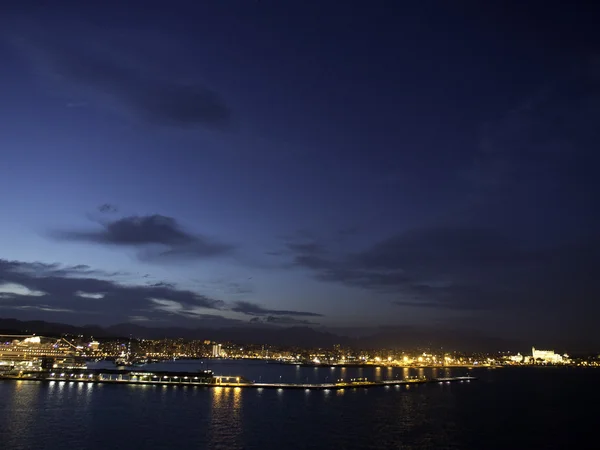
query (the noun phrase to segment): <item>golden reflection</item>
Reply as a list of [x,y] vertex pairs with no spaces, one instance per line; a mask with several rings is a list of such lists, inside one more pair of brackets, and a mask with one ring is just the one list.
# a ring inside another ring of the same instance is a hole
[[213,390],[213,400],[212,404],[213,408],[218,407],[220,407],[223,400],[224,392],[224,388],[220,387],[215,387]]
[[241,403],[242,389],[239,387],[235,387],[233,390],[233,410],[238,412],[238,414],[241,410]]
[[215,387],[209,390],[209,394],[212,398],[211,407],[211,417],[208,435],[209,435],[209,448],[214,448],[218,447],[227,448],[240,448],[242,425],[242,413],[243,395],[248,394],[243,392],[243,388],[237,387],[231,388]]
[[31,435],[28,431],[36,427],[40,412],[41,406],[47,403],[52,403],[53,392],[47,388],[47,386],[40,383],[28,383],[18,380],[14,383],[7,382],[7,394],[2,396],[5,400],[4,407],[11,412],[10,416],[10,420],[5,421],[2,425],[3,431],[0,438],[0,448],[34,448],[39,444],[30,440]]

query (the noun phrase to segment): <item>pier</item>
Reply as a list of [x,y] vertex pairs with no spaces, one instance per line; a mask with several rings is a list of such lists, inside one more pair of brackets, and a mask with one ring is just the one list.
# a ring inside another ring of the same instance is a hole
[[240,376],[225,376],[215,375],[210,371],[188,372],[178,372],[135,370],[87,369],[79,369],[75,370],[45,371],[25,371],[0,373],[0,380],[13,380],[47,382],[57,382],[132,385],[160,385],[214,387],[229,387],[253,389],[278,389],[335,390],[359,388],[365,388],[437,383],[442,384],[461,382],[469,382],[477,378],[469,376],[455,377],[370,381],[363,379],[342,380],[332,383],[258,383],[247,380]]

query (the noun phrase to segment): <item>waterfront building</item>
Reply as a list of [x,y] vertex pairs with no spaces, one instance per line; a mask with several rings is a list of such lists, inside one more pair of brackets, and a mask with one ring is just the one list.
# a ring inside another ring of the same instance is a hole
[[212,346],[212,357],[217,358],[221,357],[222,353],[222,345],[220,344],[214,343]]
[[563,355],[557,354],[552,350],[539,350],[532,346],[532,356],[533,362],[540,360],[544,363],[555,364],[559,364],[566,363],[570,360],[567,354]]
[[512,355],[508,357],[509,361],[513,362],[514,363],[522,363],[524,360],[524,356],[519,353],[516,354],[518,355]]

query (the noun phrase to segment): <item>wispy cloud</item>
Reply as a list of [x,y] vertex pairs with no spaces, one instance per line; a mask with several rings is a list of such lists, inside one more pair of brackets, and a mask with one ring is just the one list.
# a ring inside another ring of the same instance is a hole
[[312,325],[318,325],[318,323],[310,320],[286,316],[267,316],[265,317],[254,317],[250,322],[257,323],[265,323],[275,325]]
[[570,197],[579,201],[588,194],[581,188],[594,182],[595,173],[588,168],[594,163],[596,155],[596,144],[599,137],[597,118],[600,113],[600,79],[596,62],[592,60],[582,62],[542,85],[499,118],[488,122],[482,128],[478,150],[473,163],[466,172],[471,187],[470,200],[474,206],[497,208],[501,205],[505,211],[513,203],[524,202],[528,204],[553,192],[555,199],[561,198],[566,208],[573,201],[564,201]]
[[83,298],[94,299],[100,299],[104,298],[105,294],[103,293],[90,293],[79,291],[77,291],[76,293],[75,291],[75,295]]
[[319,323],[305,319],[300,319],[292,317],[280,316],[267,316],[265,320],[266,323],[276,324],[283,325],[316,325]]
[[31,289],[21,284],[7,282],[9,283],[0,284],[0,294],[4,294],[5,297],[13,296],[26,297],[38,297],[46,295],[46,292]]
[[244,301],[237,301],[231,309],[232,311],[242,313],[247,315],[260,316],[276,315],[279,316],[322,317],[322,314],[311,312],[291,310],[287,310],[269,309],[253,303]]
[[149,298],[150,302],[154,305],[154,309],[162,311],[173,314],[180,314],[184,312],[184,307],[182,303],[171,300],[162,299],[156,298]]
[[99,212],[104,213],[114,213],[118,212],[118,208],[115,205],[107,203],[105,203],[97,207]]
[[[47,305],[11,305],[8,309],[27,310],[38,311],[54,313],[74,313],[75,311],[71,309],[62,308],[58,308]],[[6,304],[2,306],[6,309]]]
[[[84,25],[63,20],[59,23],[47,20],[41,21],[14,16],[12,20],[14,28],[9,40],[24,59],[29,62],[34,73],[44,76],[46,80],[78,94],[83,100],[69,103],[78,105],[87,103],[113,110],[115,106],[153,124],[183,128],[201,126],[214,129],[229,126],[231,119],[231,110],[219,94],[196,79],[188,77],[185,81],[176,78],[164,71],[156,61],[162,55],[153,50],[153,45],[147,41],[145,51],[147,57],[141,57],[142,52],[136,51],[129,45],[135,32],[130,30],[126,33],[108,32],[90,23]],[[115,43],[118,36],[122,41]]]
[[150,322],[153,320],[146,316],[136,315],[132,316],[129,316],[128,319],[133,322]]

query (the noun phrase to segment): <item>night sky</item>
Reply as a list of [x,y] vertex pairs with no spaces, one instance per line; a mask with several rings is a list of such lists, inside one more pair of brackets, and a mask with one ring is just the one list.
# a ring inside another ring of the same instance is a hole
[[597,11],[573,2],[419,2],[245,1],[133,2],[48,2],[44,8],[25,1],[0,13],[0,317],[102,325],[129,322],[151,326],[221,327],[235,325],[305,325],[348,332],[383,327],[425,327],[552,343],[599,343],[600,183],[597,179],[600,135],[600,53]]

